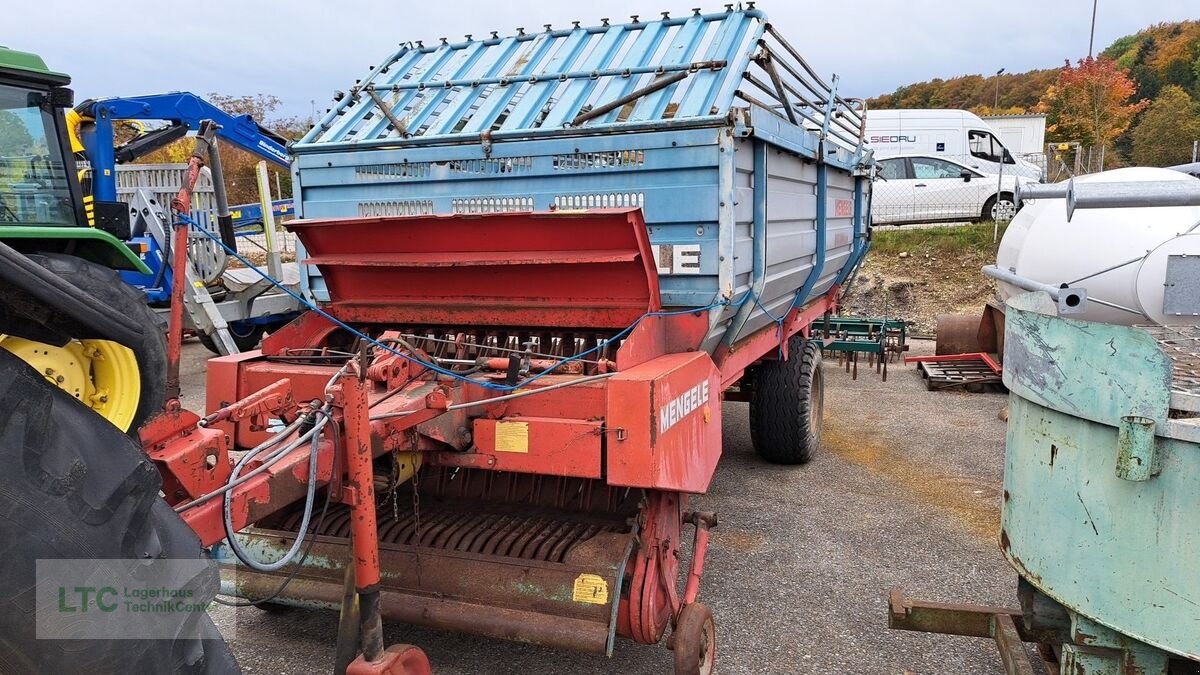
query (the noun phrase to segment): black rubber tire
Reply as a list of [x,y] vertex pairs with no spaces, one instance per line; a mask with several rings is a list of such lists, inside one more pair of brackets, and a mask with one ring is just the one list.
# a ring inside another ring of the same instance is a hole
[[[229,324],[230,332],[234,342],[240,352],[250,351],[258,347],[266,329],[262,324],[249,324],[249,330],[244,334],[239,334],[233,324]],[[196,330],[196,336],[203,346],[214,354],[221,355],[213,338],[202,332]]]
[[715,623],[711,609],[703,603],[695,602],[684,606],[678,618],[674,631],[672,643],[674,667],[674,675],[711,675],[714,671],[717,651]]
[[97,298],[124,316],[132,318],[145,329],[145,338],[139,346],[128,345],[134,352],[138,363],[141,388],[138,407],[129,430],[132,434],[151,416],[162,410],[165,404],[167,359],[165,333],[157,315],[148,305],[144,293],[122,281],[117,271],[75,256],[59,254],[30,254],[29,258],[81,289]]
[[823,380],[820,342],[807,340],[798,333],[789,340],[789,359],[765,361],[756,367],[749,408],[752,445],[759,456],[770,462],[780,464],[803,464],[810,460],[820,445],[823,410]]
[[[994,220],[992,217],[992,211],[998,199],[993,195],[986,200],[983,206],[980,216],[980,221],[987,221]],[[1000,197],[1012,202],[1015,196],[1011,193],[1000,193]]]
[[[197,639],[195,629],[216,631],[208,614],[197,614],[175,640],[36,640],[35,587],[37,559],[115,559],[120,558],[207,559],[195,534],[159,496],[161,478],[150,460],[133,440],[65,392],[52,385],[19,358],[0,350],[0,462],[7,469],[0,473],[0,621],[0,672],[7,674],[34,673],[237,673],[238,667],[223,639]],[[188,582],[198,601],[210,601],[220,585],[216,565],[209,560],[204,573]]]

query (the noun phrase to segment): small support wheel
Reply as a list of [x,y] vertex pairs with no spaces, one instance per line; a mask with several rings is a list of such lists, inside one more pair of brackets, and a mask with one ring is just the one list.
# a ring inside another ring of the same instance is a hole
[[677,620],[673,636],[674,666],[674,675],[709,675],[713,674],[716,655],[716,645],[715,624],[711,609],[703,603],[695,602],[684,606]]

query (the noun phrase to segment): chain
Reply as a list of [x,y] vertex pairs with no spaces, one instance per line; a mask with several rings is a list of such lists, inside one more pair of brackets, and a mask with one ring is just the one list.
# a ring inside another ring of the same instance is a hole
[[394,521],[399,522],[398,490],[399,486],[399,451],[393,453],[393,464],[392,469],[389,475],[389,489]]
[[416,573],[418,586],[422,586],[421,577],[421,572],[422,566],[420,556],[420,552],[422,533],[420,514],[420,504],[419,483],[420,467],[414,463],[413,474],[411,479],[412,487],[412,503],[414,518],[414,526],[416,538],[416,546],[414,546],[414,551],[416,562]]

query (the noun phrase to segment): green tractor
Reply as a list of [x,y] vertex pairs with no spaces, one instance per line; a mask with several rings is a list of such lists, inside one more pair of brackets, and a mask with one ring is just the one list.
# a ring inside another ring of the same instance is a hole
[[149,268],[123,240],[129,236],[129,209],[121,202],[94,202],[84,195],[72,150],[66,114],[74,103],[69,76],[49,70],[41,58],[33,54],[0,47],[0,241],[97,299],[131,321],[146,328],[147,339],[132,347],[115,341],[44,331],[22,335],[0,334],[0,347],[31,365],[40,374],[123,431],[134,432],[148,417],[162,409],[165,395],[166,353],[164,331],[141,291],[122,282],[117,270],[135,270],[149,274]]

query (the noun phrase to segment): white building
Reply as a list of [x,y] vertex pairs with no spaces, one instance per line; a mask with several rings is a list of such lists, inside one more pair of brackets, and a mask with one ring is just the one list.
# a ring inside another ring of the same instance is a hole
[[992,127],[999,136],[1002,143],[1014,153],[1023,156],[1043,153],[1045,149],[1046,116],[1042,114],[1015,114],[1009,115],[982,116],[984,120]]

